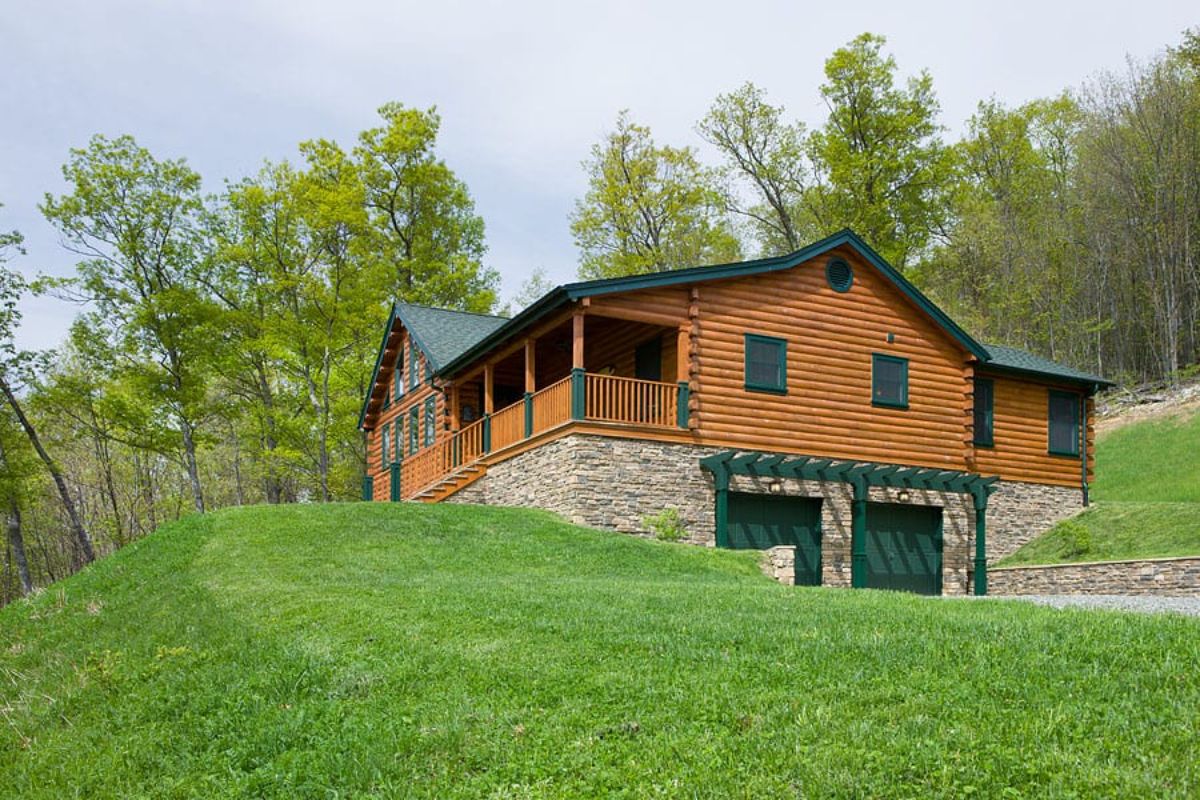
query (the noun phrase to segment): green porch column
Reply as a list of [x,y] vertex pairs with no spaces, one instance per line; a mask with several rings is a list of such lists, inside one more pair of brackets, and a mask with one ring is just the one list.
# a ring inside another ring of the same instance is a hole
[[484,453],[490,453],[491,447],[491,413],[483,415],[482,426],[482,449]]
[[686,430],[689,426],[689,412],[690,386],[687,381],[678,381],[677,421],[678,427]]
[[362,499],[365,501],[369,501],[373,500],[373,477],[370,475],[364,475],[362,481]]
[[573,420],[583,420],[586,415],[586,391],[585,372],[582,367],[576,367],[571,370],[571,414]]
[[389,468],[390,478],[390,500],[397,503],[401,498],[401,466],[399,462],[392,461]]
[[985,596],[987,592],[986,528],[987,494],[986,490],[977,491],[973,493],[975,509],[975,545],[974,568],[974,594],[978,596]]
[[533,394],[528,391],[524,393],[524,435],[526,439],[533,435]]
[[716,547],[721,548],[729,547],[728,526],[729,471],[723,466],[714,472],[715,506],[715,515],[714,522]]
[[859,477],[853,483],[851,557],[851,587],[856,588],[865,588],[867,583],[866,522],[868,489],[866,481]]

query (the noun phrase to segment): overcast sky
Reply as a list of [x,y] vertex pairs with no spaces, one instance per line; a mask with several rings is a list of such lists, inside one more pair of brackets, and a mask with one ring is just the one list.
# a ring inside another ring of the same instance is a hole
[[[60,169],[69,148],[83,146],[93,133],[132,134],[159,157],[186,157],[212,191],[257,169],[264,159],[292,158],[300,140],[326,136],[349,146],[357,132],[376,123],[375,109],[389,99],[420,107],[436,104],[444,119],[439,153],[469,186],[487,226],[488,263],[502,273],[506,297],[539,265],[558,283],[573,279],[576,260],[566,217],[585,186],[579,163],[624,107],[663,143],[700,145],[693,128],[716,95],[751,80],[810,127],[825,116],[818,93],[824,61],[833,50],[865,30],[885,35],[904,75],[928,68],[943,108],[943,124],[958,133],[980,99],[992,96],[1012,105],[1074,87],[1100,70],[1121,69],[1127,55],[1144,59],[1179,41],[1182,30],[1200,22],[1193,3],[1115,0],[1080,2],[941,3],[853,2],[573,2],[259,2],[90,0],[72,3],[43,0],[8,4],[0,14],[0,204],[0,230],[18,228],[26,235],[28,255],[15,263],[25,273],[69,274],[74,264],[36,208],[45,192],[64,192]],[[19,344],[47,348],[61,342],[76,308],[51,299],[30,299]]]

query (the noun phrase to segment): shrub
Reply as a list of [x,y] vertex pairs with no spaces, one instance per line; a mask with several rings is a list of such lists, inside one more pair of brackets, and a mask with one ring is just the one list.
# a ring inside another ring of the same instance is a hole
[[658,539],[662,541],[679,541],[686,537],[687,533],[678,510],[674,508],[667,508],[657,514],[648,516],[643,519],[643,525]]
[[1092,546],[1091,534],[1086,525],[1074,519],[1070,519],[1059,523],[1057,530],[1062,539],[1062,557],[1071,558],[1084,555],[1090,551]]

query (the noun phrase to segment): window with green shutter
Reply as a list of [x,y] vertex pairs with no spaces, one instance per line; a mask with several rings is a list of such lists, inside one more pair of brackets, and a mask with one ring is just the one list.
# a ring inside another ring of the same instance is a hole
[[974,417],[973,424],[974,430],[973,441],[976,445],[990,447],[994,445],[994,383],[991,379],[981,378],[974,378]]
[[409,417],[409,432],[408,436],[409,442],[409,454],[417,453],[419,440],[418,438],[419,432],[419,410],[415,407],[410,410]]
[[388,460],[390,445],[390,427],[385,425],[380,429],[381,441],[381,467],[386,469],[388,465]]
[[744,355],[744,386],[746,390],[782,394],[786,394],[787,388],[786,359],[787,344],[784,339],[754,334],[745,334]]
[[414,344],[410,341],[408,350],[409,354],[408,385],[409,389],[415,389],[418,381],[418,361],[417,350]]
[[394,423],[394,460],[399,463],[403,458],[403,415],[398,415]]
[[431,446],[435,440],[436,402],[435,398],[431,397],[425,401],[425,429],[424,442],[425,446]]
[[908,359],[876,353],[872,357],[872,403],[878,407],[908,408]]
[[394,372],[393,387],[393,399],[397,402],[401,399],[404,393],[403,355],[401,353],[397,358],[397,365]]
[[1080,396],[1074,393],[1050,390],[1048,401],[1048,450],[1050,454],[1076,457],[1080,456],[1080,417],[1079,412]]

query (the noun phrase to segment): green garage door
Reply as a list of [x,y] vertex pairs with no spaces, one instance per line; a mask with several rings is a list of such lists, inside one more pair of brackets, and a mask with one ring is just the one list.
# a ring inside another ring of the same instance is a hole
[[869,503],[866,522],[867,538],[867,568],[866,585],[870,588],[888,589],[935,595],[941,594],[942,540],[942,510],[936,507],[875,503]]
[[795,545],[795,583],[799,585],[821,585],[821,534],[820,530],[821,500],[811,498],[730,492],[728,502],[728,521],[729,547],[737,549],[764,549],[781,545]]

